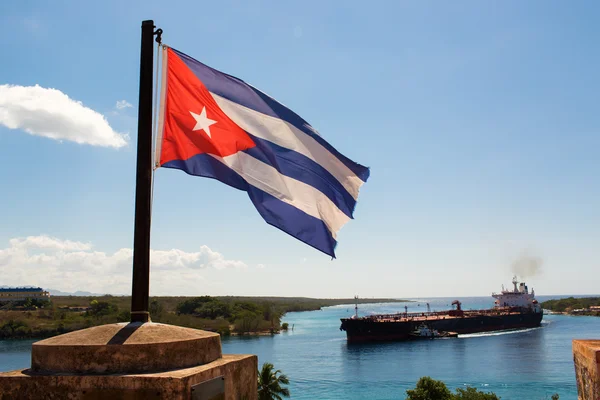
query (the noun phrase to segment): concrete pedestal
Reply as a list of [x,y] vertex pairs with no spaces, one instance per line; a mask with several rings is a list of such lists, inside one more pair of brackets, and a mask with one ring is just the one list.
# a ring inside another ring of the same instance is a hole
[[132,323],[104,325],[70,333],[34,343],[32,350],[32,369],[0,373],[0,400],[17,399],[121,399],[252,400],[257,398],[257,357],[252,355],[222,355],[219,334],[168,325],[149,323]]
[[600,340],[573,340],[573,351],[577,385],[578,391],[578,398],[581,400],[596,400],[600,399]]

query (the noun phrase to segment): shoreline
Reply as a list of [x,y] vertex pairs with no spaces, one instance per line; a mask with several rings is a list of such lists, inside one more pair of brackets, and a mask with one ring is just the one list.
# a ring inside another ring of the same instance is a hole
[[581,316],[585,316],[600,317],[600,313],[596,312],[580,312],[576,313],[564,311],[560,312],[561,311],[550,311],[544,314],[549,315],[556,315],[573,316],[577,317]]
[[[243,308],[237,316],[232,314],[224,316],[214,315],[210,318],[203,317],[200,311],[179,312],[179,307],[182,303],[205,298],[182,297],[153,297],[151,303],[157,307],[152,312],[154,322],[186,327],[219,333],[222,337],[233,336],[270,336],[281,333],[281,318],[291,312],[322,311],[325,307],[338,306],[354,306],[356,299],[321,299],[290,297],[235,297],[231,296],[214,298],[204,297],[210,299],[216,299],[218,305],[239,305]],[[50,303],[40,308],[16,306],[11,309],[0,310],[0,340],[41,340],[87,328],[106,324],[130,321],[129,308],[130,297],[101,296],[97,297],[53,296]],[[358,304],[396,303],[415,302],[414,300],[381,298],[358,299]],[[270,317],[262,317],[266,312],[270,313]],[[250,328],[244,332],[239,331]]]

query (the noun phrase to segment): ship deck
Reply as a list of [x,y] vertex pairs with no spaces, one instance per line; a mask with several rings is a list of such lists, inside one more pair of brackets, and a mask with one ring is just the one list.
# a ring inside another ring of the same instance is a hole
[[482,310],[460,310],[462,311],[452,310],[437,312],[408,313],[384,314],[353,318],[354,321],[358,320],[385,323],[391,323],[395,322],[399,323],[408,322],[426,322],[442,320],[449,320],[461,318],[470,318],[484,316],[497,316],[518,315],[530,311],[526,309],[511,307]]

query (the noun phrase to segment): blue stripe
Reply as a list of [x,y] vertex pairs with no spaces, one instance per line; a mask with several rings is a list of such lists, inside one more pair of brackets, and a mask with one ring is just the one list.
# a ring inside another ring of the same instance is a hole
[[338,245],[323,221],[308,214],[250,185],[248,193],[250,198],[260,214],[267,223],[283,231],[305,243],[335,258],[334,248]]
[[240,175],[213,157],[206,154],[198,154],[186,160],[176,160],[170,161],[161,165],[163,167],[183,170],[190,175],[205,177],[216,179],[228,185],[243,191],[247,191],[249,185]]
[[324,194],[344,213],[351,218],[355,208],[356,202],[352,196],[335,177],[319,164],[307,157],[297,152],[249,134],[252,139],[256,143],[256,147],[251,148],[244,151],[248,154],[273,167],[282,174],[307,184],[315,188]]
[[365,183],[369,176],[369,169],[351,160],[340,153],[320,136],[316,134],[308,123],[298,115],[266,94],[247,84],[240,79],[211,68],[187,55],[176,50],[172,49],[209,90],[211,92],[236,103],[256,111],[288,122],[311,137],[335,156],[352,171]]
[[200,154],[185,160],[174,160],[161,165],[167,168],[179,169],[191,175],[216,179],[228,185],[247,192],[251,200],[259,213],[267,223],[285,232],[303,242],[335,258],[334,250],[337,244],[324,222],[280,200],[249,184],[237,173],[219,161],[207,154]]

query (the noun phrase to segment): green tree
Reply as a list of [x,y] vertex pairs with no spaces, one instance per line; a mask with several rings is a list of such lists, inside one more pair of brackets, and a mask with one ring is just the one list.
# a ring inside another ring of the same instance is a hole
[[17,302],[17,305],[20,305],[27,309],[31,310],[39,308],[49,307],[51,304],[51,302],[43,299],[27,298],[27,299],[23,301]]
[[158,317],[162,314],[163,310],[163,306],[162,305],[158,300],[154,299],[150,302],[149,308],[149,312],[151,317]]
[[204,303],[195,310],[195,315],[201,318],[214,319],[221,317],[226,318],[231,318],[230,306],[217,299],[212,300],[214,301]]
[[453,399],[460,400],[500,400],[500,398],[495,394],[491,392],[482,392],[472,387],[469,387],[465,389],[460,388],[456,389],[456,393],[453,397]]
[[263,320],[270,322],[270,327],[271,333],[275,332],[280,325],[280,320],[283,313],[280,308],[271,303],[265,303],[262,305],[263,309]]
[[11,319],[1,326],[0,327],[0,337],[12,338],[13,337],[23,337],[27,335],[30,331],[29,327],[24,321],[18,320],[13,320]]
[[27,309],[33,309],[34,307],[33,302],[31,298],[27,298],[24,303],[23,306]]
[[417,383],[415,389],[407,390],[407,400],[500,400],[500,398],[495,394],[491,392],[483,392],[471,387],[456,389],[456,393],[452,393],[442,381],[435,380],[427,376],[425,377],[421,377]]
[[188,299],[182,302],[177,305],[176,310],[178,314],[190,314],[194,313],[196,309],[205,303],[212,302],[213,298],[210,296],[195,297],[197,298]]
[[131,315],[130,311],[126,310],[123,310],[117,314],[116,318],[118,322],[129,322],[131,319]]
[[99,301],[94,299],[90,303],[90,309],[88,312],[89,315],[97,317],[107,315],[118,312],[118,307],[105,301]]
[[272,363],[264,363],[258,377],[258,400],[282,400],[282,397],[290,397],[290,393],[288,388],[284,388],[280,385],[289,385],[289,380],[286,375],[282,374],[280,370],[273,371],[274,367]]
[[443,382],[435,380],[427,376],[420,378],[416,385],[415,389],[408,390],[406,391],[408,396],[406,400],[453,400],[453,395]]
[[234,323],[236,331],[241,334],[257,331],[260,325],[262,319],[261,316],[246,310],[241,312],[237,318]]
[[257,304],[251,302],[245,301],[234,302],[236,303],[233,306],[233,312],[232,310],[233,317],[237,319],[238,315],[243,313],[246,311],[248,311],[255,314],[262,314],[263,311],[261,307]]

